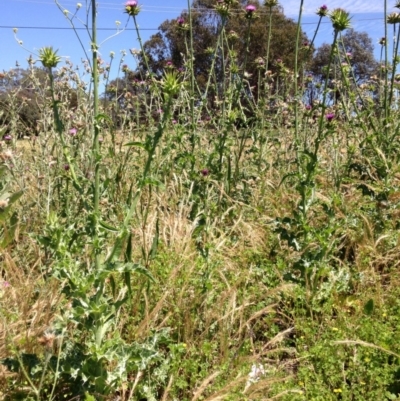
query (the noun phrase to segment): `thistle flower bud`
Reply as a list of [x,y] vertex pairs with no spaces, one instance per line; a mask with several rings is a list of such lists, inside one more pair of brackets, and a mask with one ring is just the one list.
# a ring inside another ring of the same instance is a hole
[[265,6],[270,8],[274,7],[278,5],[278,0],[265,0],[264,3]]
[[61,60],[61,58],[57,55],[57,51],[54,51],[52,47],[44,47],[39,50],[39,59],[42,63],[45,68],[53,68],[57,66],[57,65]]
[[349,13],[344,10],[340,8],[336,8],[338,9],[334,9],[330,14],[330,17],[333,27],[336,32],[340,32],[350,28],[351,24],[350,23],[351,18],[349,15]]
[[230,14],[229,5],[225,4],[223,1],[218,1],[217,5],[215,6],[215,10],[222,18],[226,18],[229,17]]
[[172,70],[173,71],[169,70],[170,71],[165,72],[164,77],[161,84],[163,89],[163,93],[167,96],[171,97],[176,95],[179,91],[181,87],[180,80],[176,71]]
[[400,22],[400,14],[395,12],[391,13],[387,16],[387,23],[390,24],[395,24]]
[[234,41],[239,39],[239,35],[234,31],[233,30],[229,31],[228,35],[228,39],[232,40],[233,41]]

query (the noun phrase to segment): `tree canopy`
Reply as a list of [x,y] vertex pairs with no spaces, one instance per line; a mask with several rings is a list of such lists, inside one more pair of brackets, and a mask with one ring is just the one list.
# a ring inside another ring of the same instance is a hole
[[[373,55],[374,48],[372,41],[367,32],[359,32],[352,29],[346,31],[338,45],[338,53],[336,59],[339,62],[343,62],[350,61],[351,66],[355,78],[358,84],[368,79],[373,75],[376,74],[379,66]],[[331,45],[325,43],[317,49],[312,61],[310,70],[317,76],[319,76],[324,80],[326,76],[325,68],[328,63],[331,50]]]
[[[336,102],[340,99],[342,89],[340,84],[343,80],[343,74],[350,75],[351,79],[352,85],[359,85],[368,81],[375,75],[379,75],[379,65],[374,56],[374,47],[372,41],[367,32],[359,32],[352,29],[348,29],[339,42],[329,73],[328,87],[333,90],[331,94]],[[322,82],[327,78],[327,68],[329,61],[331,50],[331,44],[323,43],[320,47],[316,49],[314,56],[309,66],[309,71],[312,75],[312,79],[309,80],[308,94],[310,102],[314,99],[318,98],[320,90],[318,88]]]
[[[262,5],[257,1],[253,1],[256,10],[254,19],[247,19],[244,10],[247,1],[240,1],[233,9],[229,17],[225,20],[216,13],[214,0],[195,0],[193,4],[192,19],[194,51],[194,68],[197,81],[201,85],[205,80],[209,73],[214,56],[213,51],[217,42],[218,35],[224,25],[227,34],[221,47],[226,49],[226,44],[236,57],[235,63],[239,68],[245,66],[247,72],[253,76],[252,84],[256,84],[256,74],[261,58],[265,60],[267,52],[269,26],[270,8]],[[160,74],[169,60],[178,68],[184,67],[187,59],[189,42],[188,37],[188,32],[182,28],[182,21],[188,22],[188,11],[183,11],[177,19],[164,21],[159,28],[159,32],[152,36],[144,45],[144,49],[148,58],[149,66],[153,73]],[[267,69],[275,72],[277,68],[275,60],[279,60],[290,69],[294,67],[297,26],[295,22],[285,16],[281,7],[272,7],[273,14],[269,58]],[[218,59],[215,63],[215,74],[219,77],[222,63],[221,56],[217,53]],[[309,58],[311,54],[303,52],[300,56],[300,60]],[[307,37],[302,32],[302,43],[307,41]]]

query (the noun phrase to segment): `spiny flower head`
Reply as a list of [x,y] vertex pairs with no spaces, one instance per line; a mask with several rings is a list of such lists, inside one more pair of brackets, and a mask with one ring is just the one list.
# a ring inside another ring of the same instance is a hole
[[39,59],[42,63],[45,68],[55,68],[57,65],[61,60],[61,58],[57,55],[57,51],[53,50],[53,48],[51,47],[44,47],[39,50]]
[[250,13],[254,13],[252,12],[256,11],[256,7],[253,5],[248,5],[245,7],[245,11]]
[[327,16],[328,12],[328,7],[326,5],[322,5],[321,7],[317,9],[316,14],[321,17],[323,17]]
[[336,8],[338,9],[334,9],[330,14],[330,17],[333,27],[336,32],[340,32],[350,28],[351,24],[350,23],[351,18],[348,12],[340,8]]
[[239,39],[239,35],[233,30],[229,31],[228,35],[228,39],[232,40],[233,41],[237,40]]
[[255,6],[250,4],[245,7],[245,16],[247,19],[251,19],[254,18],[254,13],[255,15],[256,8]]
[[179,29],[185,31],[189,30],[189,25],[185,20],[183,17],[178,17],[176,21],[177,24]]
[[395,12],[391,13],[387,16],[387,23],[390,24],[395,24],[400,22],[400,14]]
[[335,118],[335,114],[333,113],[327,113],[325,116],[325,117],[328,122],[333,122],[331,121]]
[[278,5],[278,0],[265,0],[264,3],[265,6],[270,8],[274,7]]
[[130,16],[136,16],[139,14],[140,10],[140,8],[137,1],[135,0],[128,0],[125,4],[125,12]]

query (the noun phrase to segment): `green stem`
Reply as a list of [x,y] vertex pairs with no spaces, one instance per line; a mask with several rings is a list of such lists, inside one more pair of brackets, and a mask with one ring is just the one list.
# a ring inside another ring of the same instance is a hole
[[385,41],[385,74],[384,95],[384,110],[385,116],[384,123],[385,137],[387,137],[388,133],[388,117],[389,119],[388,105],[387,100],[388,102],[388,48],[387,44],[388,40],[387,23],[387,0],[384,0],[384,19]]
[[194,154],[195,144],[195,119],[194,104],[195,88],[194,65],[194,58],[193,35],[193,29],[192,12],[192,8],[189,0],[187,2],[188,6],[189,24],[190,49],[189,55],[190,61],[189,65],[190,69],[190,104],[191,126],[191,134],[190,138],[192,155]]
[[64,139],[64,125],[61,120],[59,111],[58,106],[58,101],[56,100],[54,84],[54,77],[52,72],[52,68],[48,67],[48,73],[50,81],[50,88],[52,99],[52,104],[54,116],[54,124],[60,140],[62,147],[63,155],[65,160],[68,164],[70,169],[71,176],[76,186],[79,190],[80,185],[76,176],[75,170]]
[[60,337],[60,341],[58,347],[58,351],[56,367],[54,376],[54,380],[51,392],[49,398],[50,396],[49,400],[52,401],[53,399],[54,392],[56,388],[57,380],[58,376],[57,376],[59,371],[61,354],[64,337],[65,331],[65,329],[64,329]]
[[202,109],[207,99],[209,88],[211,84],[211,80],[213,76],[214,69],[219,47],[220,45],[220,40],[222,44],[222,34],[224,27],[226,23],[226,19],[222,19],[222,27],[217,39],[216,47],[214,52],[211,65],[205,90],[203,95],[202,96],[202,107],[199,108],[199,111],[197,116],[196,119],[199,119],[201,112],[202,114]]
[[315,140],[312,160],[309,162],[310,164],[307,168],[307,175],[304,181],[302,197],[303,203],[303,217],[306,218],[306,186],[310,184],[317,168],[318,160],[317,156],[321,142],[323,139],[323,132],[325,116],[327,92],[328,88],[329,75],[333,57],[334,57],[339,31],[335,29],[333,43],[331,49],[329,60],[327,68],[327,73],[324,85],[323,94],[321,113],[319,120],[318,132]]
[[267,43],[267,49],[265,61],[265,69],[268,70],[269,62],[270,45],[271,41],[272,33],[272,8],[274,7],[270,7],[269,22],[268,32]]
[[246,38],[245,57],[243,65],[243,73],[245,73],[247,62],[249,51],[250,37],[251,29],[251,23],[252,19],[250,18],[248,21],[247,33]]
[[394,87],[394,83],[396,74],[397,64],[397,58],[399,46],[400,36],[400,28],[397,33],[396,44],[394,51],[393,58],[392,71],[390,87],[389,101],[388,108],[388,116],[389,118],[390,114],[392,103]]
[[[100,187],[100,156],[99,133],[98,119],[99,109],[98,77],[98,59],[97,36],[97,5],[96,0],[92,0],[91,7],[92,5],[92,69],[93,91],[93,113],[94,117],[93,128],[92,159],[92,163],[94,162],[95,169],[93,195],[93,203],[94,219],[92,223],[94,244],[97,244],[98,240],[99,209]],[[99,250],[95,248],[95,264],[96,270],[100,270],[100,257]]]
[[297,25],[296,43],[295,54],[294,77],[294,97],[295,105],[294,103],[295,109],[295,137],[296,149],[298,149],[299,126],[298,121],[299,108],[298,99],[298,57],[299,43],[301,31],[301,21],[303,8],[303,4],[304,0],[301,0],[298,21]]

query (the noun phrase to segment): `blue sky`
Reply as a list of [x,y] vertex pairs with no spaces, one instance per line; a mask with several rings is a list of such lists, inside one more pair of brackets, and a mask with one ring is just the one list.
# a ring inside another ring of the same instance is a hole
[[[28,66],[26,61],[30,53],[19,46],[14,37],[13,28],[18,27],[17,38],[23,42],[23,47],[33,53],[33,59],[39,48],[46,46],[52,46],[59,51],[59,55],[69,57],[74,64],[79,64],[84,54],[73,31],[68,29],[70,25],[53,0],[2,0],[2,11],[0,15],[0,70],[8,70],[15,67],[17,60],[22,67]],[[304,11],[303,28],[311,38],[318,22],[314,11],[324,3],[331,9],[338,7],[344,8],[353,15],[352,24],[356,30],[368,32],[375,45],[375,55],[379,57],[378,39],[384,36],[383,17],[383,1],[363,0],[304,0]],[[175,0],[167,2],[163,0],[139,0],[142,10],[137,18],[140,26],[142,39],[145,41],[165,19],[172,19],[177,17],[182,9],[187,8],[187,0]],[[99,30],[99,42],[103,41],[116,32],[115,20],[122,22],[120,27],[124,27],[127,21],[127,16],[123,13],[124,1],[116,0],[98,0],[98,27],[110,29],[106,31]],[[127,54],[125,61],[130,67],[134,68],[134,62],[129,53],[130,48],[140,48],[134,30],[127,30],[103,43],[100,49],[101,56],[108,62],[110,51],[115,51],[115,65],[119,62],[121,51],[126,50]],[[89,0],[57,0],[65,10],[75,13],[77,1],[83,4],[77,15],[83,20],[86,19],[86,4]],[[296,20],[300,2],[299,0],[281,0],[286,15]],[[316,45],[326,42],[330,42],[332,38],[332,27],[326,18],[317,38]],[[88,52],[90,48],[90,41],[85,31],[80,29],[79,34],[83,45]],[[50,28],[65,28],[63,29],[33,29],[33,27]],[[128,27],[133,29],[133,22],[130,20]],[[77,21],[75,26],[82,28],[82,24]]]

